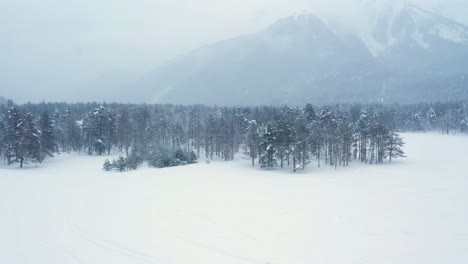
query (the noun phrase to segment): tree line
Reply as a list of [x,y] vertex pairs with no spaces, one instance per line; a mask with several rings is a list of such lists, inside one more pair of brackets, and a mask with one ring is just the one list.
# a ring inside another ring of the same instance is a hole
[[309,104],[301,108],[284,106],[239,107],[151,105],[111,104],[88,103],[84,104],[48,103],[16,105],[10,100],[7,105],[1,106],[2,117],[0,121],[0,155],[8,165],[19,163],[20,167],[25,163],[40,162],[61,152],[80,152],[92,155],[109,155],[117,153],[121,155],[117,160],[105,162],[104,170],[119,170],[135,169],[145,161],[151,166],[160,168],[194,163],[201,159],[211,160],[216,158],[228,161],[233,160],[237,154],[242,153],[251,160],[252,166],[258,165],[265,169],[289,167],[292,171],[302,170],[312,163],[319,167],[323,165],[334,166],[348,166],[350,162],[357,161],[372,164],[380,163],[404,156],[402,138],[395,132],[404,130],[394,108],[377,105],[340,105],[316,107]]

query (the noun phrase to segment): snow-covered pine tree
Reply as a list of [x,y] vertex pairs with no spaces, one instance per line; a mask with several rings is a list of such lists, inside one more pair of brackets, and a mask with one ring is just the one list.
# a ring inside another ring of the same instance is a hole
[[77,122],[76,112],[74,108],[68,107],[66,110],[64,118],[63,128],[62,128],[66,144],[65,145],[63,150],[68,152],[75,151],[80,151],[82,144],[82,140],[81,129]]
[[219,142],[220,146],[221,156],[225,161],[234,160],[235,144],[235,134],[234,121],[233,116],[231,111],[226,108],[224,108],[222,112],[220,123],[220,127]]
[[[65,115],[59,109],[55,108],[50,117],[51,118],[54,125],[54,133],[57,146],[57,150],[62,149],[64,150],[67,149],[68,142],[65,133],[64,129],[66,126],[65,121],[66,123]],[[37,112],[41,114],[45,111],[49,111],[46,109],[41,109],[41,110]]]
[[259,150],[259,145],[260,139],[259,128],[256,120],[250,120],[247,127],[246,134],[245,147],[246,145],[246,153],[250,158],[252,163],[252,167],[256,166],[255,165],[255,159],[257,158]]
[[30,112],[24,115],[23,121],[20,126],[21,128],[20,134],[21,132],[20,142],[18,146],[18,157],[20,164],[21,169],[25,162],[37,162],[41,163],[44,158],[41,152],[41,145],[39,139],[39,133],[36,127],[34,117]]
[[119,156],[117,160],[114,160],[113,165],[113,166],[117,171],[122,172],[126,170],[127,168],[127,166],[125,158],[121,156]]
[[307,119],[304,113],[300,113],[296,119],[294,123],[293,138],[293,142],[292,147],[290,151],[292,155],[293,167],[293,171],[295,172],[299,169],[304,170],[306,166],[310,163],[309,156],[309,149],[310,143],[308,142],[310,133],[308,127],[307,123]]
[[405,144],[403,141],[402,137],[400,137],[397,133],[393,132],[389,132],[386,138],[384,149],[385,149],[385,157],[388,158],[391,163],[393,157],[394,158],[406,157],[404,152],[402,148],[403,148]]
[[20,112],[16,106],[11,106],[7,111],[5,118],[5,125],[4,134],[2,142],[2,147],[4,155],[7,160],[7,164],[10,165],[16,162],[19,162],[19,145],[21,141],[22,131],[22,116]]
[[53,153],[57,152],[57,147],[55,135],[54,130],[54,125],[53,121],[50,116],[50,114],[46,111],[44,111],[41,116],[39,123],[40,136],[39,140],[41,147],[41,151],[42,155],[44,158],[48,156],[53,157]]
[[[3,119],[0,119],[0,158],[3,158],[4,156],[4,150],[2,145],[3,145],[2,143],[4,140],[6,132],[5,123],[4,125]],[[2,116],[0,116],[0,117],[4,117]]]
[[355,126],[356,139],[357,141],[358,157],[361,162],[368,162],[368,149],[370,129],[370,118],[367,109],[363,108],[362,110],[361,108],[361,114]]
[[428,111],[426,115],[427,121],[427,125],[430,130],[431,130],[436,126],[437,122],[437,115],[433,107],[431,107]]
[[270,169],[275,167],[277,164],[276,158],[277,146],[277,136],[276,129],[271,123],[267,123],[262,130],[260,137],[260,157],[259,162],[262,168]]
[[304,114],[307,124],[307,128],[309,132],[308,138],[309,148],[311,153],[317,157],[317,166],[320,167],[321,154],[323,149],[324,135],[324,130],[316,113],[315,110],[311,104],[307,104],[304,110]]
[[108,109],[106,109],[106,114],[105,112],[106,118],[104,140],[107,150],[107,154],[110,155],[111,150],[114,145],[117,144],[117,130],[116,132],[117,127],[117,123],[116,116],[113,112]]
[[129,150],[131,146],[132,138],[132,134],[130,115],[130,111],[128,107],[122,107],[119,111],[119,113],[117,117],[117,143],[121,152],[122,152],[124,148],[127,158],[129,155]]
[[148,132],[150,127],[151,119],[151,112],[147,105],[143,105],[136,108],[131,112],[132,116],[133,125],[132,126],[133,144],[133,148],[135,148],[141,155],[145,156],[148,152]]
[[377,112],[372,115],[370,129],[370,164],[377,163],[383,163],[384,156],[385,150],[385,140],[389,132],[383,124],[382,113]]
[[336,162],[337,160],[335,151],[336,149],[335,147],[338,129],[338,125],[336,121],[336,118],[332,111],[326,106],[321,112],[319,116],[321,126],[324,131],[324,157],[326,163],[332,166],[336,166]]
[[295,147],[294,146],[294,137],[295,139],[294,131],[294,127],[293,123],[297,114],[291,109],[287,107],[282,107],[280,116],[277,119],[277,125],[275,126],[276,130],[276,156],[279,161],[281,169],[282,167],[283,169],[285,158],[289,166],[291,148]]
[[86,136],[86,142],[88,145],[88,153],[91,155],[94,151],[99,155],[103,155],[107,148],[106,141],[108,133],[107,131],[109,122],[107,112],[105,107],[101,105],[88,113],[87,117]]
[[351,148],[353,140],[353,124],[349,122],[347,117],[344,111],[340,111],[338,118],[337,116],[338,126],[338,131],[339,136],[338,143],[338,147],[339,165],[344,166],[348,166],[352,158],[352,153]]
[[112,163],[107,159],[106,159],[103,165],[103,169],[106,171],[110,171],[114,169],[113,163]]
[[205,128],[206,126],[205,133],[205,151],[207,160],[209,157],[212,161],[213,160],[213,156],[216,150],[215,141],[217,137],[218,132],[219,122],[217,116],[213,114],[211,114],[207,117]]

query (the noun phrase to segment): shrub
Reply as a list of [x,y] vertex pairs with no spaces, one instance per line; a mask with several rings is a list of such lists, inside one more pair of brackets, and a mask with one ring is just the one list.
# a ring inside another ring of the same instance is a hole
[[137,169],[139,165],[143,163],[143,159],[136,151],[132,151],[132,152],[125,160],[127,167],[130,170],[135,170]]
[[117,171],[122,172],[126,170],[127,166],[125,158],[124,159],[121,155],[118,159],[113,161],[114,167]]
[[196,163],[197,160],[196,155],[193,151],[188,152],[180,149],[176,150],[175,152],[164,148],[158,148],[158,149],[150,153],[147,158],[149,165],[153,167],[161,168],[184,165]]
[[104,163],[103,168],[106,171],[110,171],[114,169],[113,163],[111,163],[107,158]]

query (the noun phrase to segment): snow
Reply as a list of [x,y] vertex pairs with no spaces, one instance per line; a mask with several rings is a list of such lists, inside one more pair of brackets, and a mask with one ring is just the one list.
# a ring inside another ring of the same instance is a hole
[[468,34],[466,28],[463,28],[459,26],[454,26],[450,27],[446,25],[442,24],[432,28],[430,32],[430,33],[451,41],[455,43],[464,44],[468,44]]
[[[430,35],[455,43],[464,44],[468,44],[468,28],[456,22],[438,15],[436,5],[427,3],[425,6],[433,6],[428,10],[433,10],[432,12],[421,8],[407,1],[403,0],[388,1],[386,0],[360,0],[360,12],[358,16],[363,19],[362,23],[357,27],[358,36],[367,47],[372,55],[377,56],[384,52],[390,47],[402,41],[407,37],[411,38],[424,49],[430,49],[431,45],[427,41],[426,37]],[[401,14],[410,16],[409,20],[405,23],[409,23],[403,35],[395,35],[392,33],[395,23],[399,23],[398,19],[401,19]],[[379,40],[375,39],[375,33],[385,33],[387,40]],[[384,26],[381,24],[382,20],[388,23]]]
[[422,33],[418,31],[415,31],[412,35],[413,40],[414,40],[424,49],[430,49],[430,44],[425,41]]
[[360,37],[361,41],[365,44],[369,51],[372,56],[376,57],[386,50],[386,47],[369,34],[367,33],[359,33],[361,34]]
[[264,171],[249,167],[250,161],[240,160],[230,163],[214,162],[174,168],[160,169],[143,168],[133,172],[121,173],[104,172],[100,169],[106,157],[96,157],[63,154],[38,167],[22,169],[0,167],[0,263],[62,263],[133,263],[287,263],[468,263],[468,212],[465,207],[468,200],[468,179],[465,166],[468,137],[431,134],[405,134],[407,158],[390,164],[371,166],[356,164],[348,168],[310,168],[307,172],[296,174],[286,171]]

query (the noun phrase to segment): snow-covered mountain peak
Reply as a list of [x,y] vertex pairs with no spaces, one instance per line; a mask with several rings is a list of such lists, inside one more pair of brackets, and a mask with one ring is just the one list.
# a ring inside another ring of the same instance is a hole
[[355,15],[363,20],[356,31],[371,53],[376,56],[392,47],[399,45],[418,45],[422,48],[427,50],[431,49],[436,39],[457,44],[468,45],[468,27],[436,14],[421,8],[409,1],[403,0],[358,0],[360,8],[359,13]]
[[[308,12],[300,12],[278,21],[270,27],[270,32],[281,35],[315,34],[320,35],[327,34],[342,35],[352,35],[361,40],[367,47],[370,53],[377,56],[398,45],[417,46],[425,50],[430,50],[441,42],[456,44],[468,45],[468,27],[432,12],[419,7],[410,1],[404,0],[354,0],[356,8],[349,17],[344,18],[331,15],[320,15]],[[434,7],[438,0],[434,0]]]

